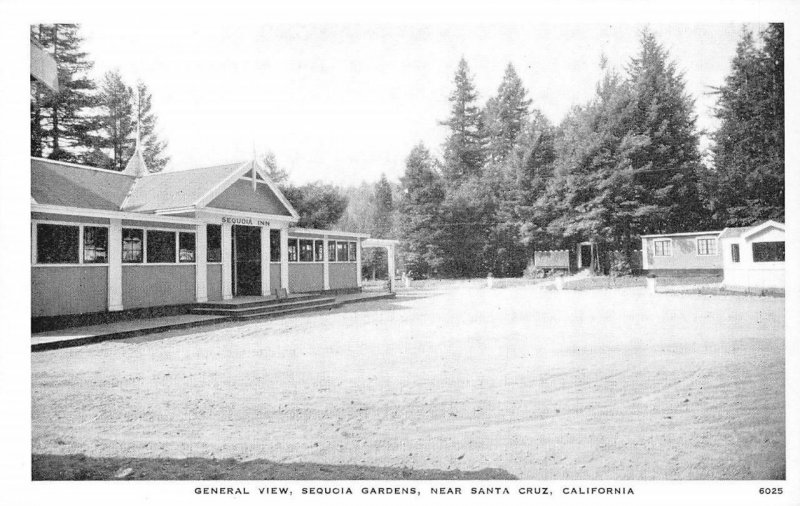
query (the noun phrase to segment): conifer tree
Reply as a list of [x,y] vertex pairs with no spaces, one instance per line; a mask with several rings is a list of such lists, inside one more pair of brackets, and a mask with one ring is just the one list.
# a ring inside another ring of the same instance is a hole
[[105,168],[122,172],[133,153],[135,146],[136,118],[134,112],[134,98],[132,88],[125,84],[118,70],[106,72],[101,82],[98,103],[102,111],[99,117],[99,128],[101,135],[96,145],[107,152],[109,160]]
[[79,25],[71,24],[44,24],[31,26],[30,36],[55,58],[58,73],[59,91],[54,93],[35,81],[31,82],[31,156],[45,156],[52,159],[77,162],[81,161],[89,146],[94,145],[93,132],[96,128],[96,118],[91,109],[95,106],[94,92],[96,84],[86,75],[93,65],[81,47],[83,40],[79,32]]
[[720,226],[746,226],[765,219],[784,220],[785,205],[783,24],[771,24],[761,35],[762,43],[760,48],[750,31],[744,30],[731,65],[731,70],[723,86],[717,90],[719,97],[715,115],[720,119],[720,126],[714,137],[716,144],[713,150],[714,168],[710,173],[713,187],[711,191],[714,204],[714,216]]
[[164,154],[168,143],[160,139],[156,131],[157,117],[152,108],[152,95],[144,82],[140,81],[137,84],[137,91],[134,104],[134,127],[138,126],[140,130],[140,140],[142,144],[143,152],[143,156],[147,167],[150,172],[161,172],[168,163],[170,158]]
[[426,147],[421,143],[412,149],[406,161],[406,169],[401,181],[402,196],[398,206],[403,219],[399,224],[399,232],[403,242],[403,254],[405,263],[412,277],[426,277],[438,275],[442,260],[442,252],[439,245],[440,237],[440,207],[445,195],[442,178],[436,170],[434,161]]
[[477,96],[466,60],[461,58],[454,80],[455,88],[449,98],[451,105],[451,112],[450,119],[441,123],[449,128],[449,132],[444,148],[444,177],[449,182],[458,183],[472,176],[480,174],[484,160],[484,148],[482,134],[481,114],[477,105]]
[[504,160],[514,149],[517,139],[524,127],[528,117],[531,101],[527,97],[527,92],[523,85],[512,64],[509,63],[507,67],[496,97],[487,102],[484,123],[488,145],[487,149],[489,159],[496,162]]

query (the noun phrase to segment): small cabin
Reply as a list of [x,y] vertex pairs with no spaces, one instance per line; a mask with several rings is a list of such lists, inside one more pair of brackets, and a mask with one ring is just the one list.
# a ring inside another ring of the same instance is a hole
[[770,220],[750,227],[733,227],[724,229],[719,238],[722,252],[724,276],[723,284],[726,289],[745,291],[767,289],[785,289],[785,224]]
[[666,276],[721,275],[723,266],[719,248],[719,241],[720,231],[706,231],[681,233],[642,235],[642,268],[645,273]]

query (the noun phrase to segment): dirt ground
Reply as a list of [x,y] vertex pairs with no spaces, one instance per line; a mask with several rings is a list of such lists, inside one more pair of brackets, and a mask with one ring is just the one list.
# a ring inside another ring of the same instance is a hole
[[525,286],[496,290],[456,287],[403,293],[396,299],[354,305],[328,312],[243,324],[230,324],[32,354],[32,453],[97,458],[267,460],[271,462],[467,471],[495,468],[523,479],[777,479],[785,477],[784,344],[784,298],[649,294],[642,288],[553,292]]

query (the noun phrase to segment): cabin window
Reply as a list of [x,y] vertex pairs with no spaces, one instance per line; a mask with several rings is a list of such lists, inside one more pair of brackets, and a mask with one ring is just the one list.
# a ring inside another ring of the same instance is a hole
[[337,261],[342,262],[348,262],[348,242],[343,242],[337,241]]
[[176,259],[176,236],[175,232],[154,230],[148,230],[146,246],[147,255],[146,259],[147,263],[175,263]]
[[352,242],[348,243],[348,260],[351,262],[355,262],[357,258],[356,244],[355,242]]
[[671,247],[671,240],[666,239],[664,240],[654,240],[654,256],[672,256]]
[[79,261],[79,226],[63,225],[37,224],[37,262],[43,264],[77,264]]
[[123,228],[122,233],[122,263],[143,263],[143,229],[127,229]]
[[773,242],[756,242],[752,243],[753,259],[754,262],[785,262],[785,241],[775,241]]
[[313,240],[307,239],[299,239],[300,257],[300,262],[313,262],[314,260]]
[[108,228],[104,227],[85,226],[83,236],[83,263],[99,263],[103,264],[108,262]]
[[280,230],[270,230],[270,262],[280,262],[281,247],[280,236]]
[[298,262],[298,250],[297,239],[288,239],[288,261],[293,262]]
[[316,262],[320,262],[324,261],[323,250],[323,246],[324,244],[322,240],[315,240],[314,243],[315,260]]
[[195,234],[190,232],[179,232],[179,262],[184,263],[193,263],[195,260]]
[[698,238],[697,241],[697,254],[701,256],[711,256],[716,255],[716,239],[712,238]]
[[329,262],[335,262],[336,260],[336,242],[334,241],[329,241],[328,244],[328,254]]
[[208,224],[206,228],[207,242],[207,262],[211,263],[222,262],[221,247],[221,225]]
[[733,263],[739,263],[740,261],[740,255],[739,244],[732,244],[731,247],[731,258]]

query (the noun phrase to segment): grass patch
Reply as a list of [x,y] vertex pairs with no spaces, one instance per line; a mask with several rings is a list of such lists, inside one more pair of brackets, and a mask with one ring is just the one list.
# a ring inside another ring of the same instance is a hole
[[502,469],[485,469],[477,471],[422,469],[350,465],[332,465],[312,463],[280,463],[261,459],[243,462],[232,459],[221,459],[190,458],[184,459],[156,458],[93,458],[82,455],[61,455],[35,454],[32,458],[32,480],[37,481],[158,480],[514,480],[518,478]]

